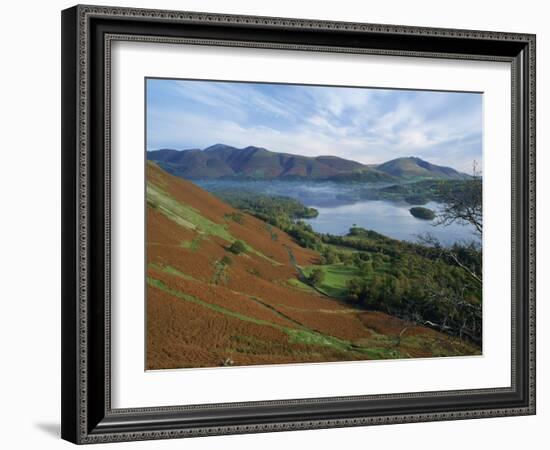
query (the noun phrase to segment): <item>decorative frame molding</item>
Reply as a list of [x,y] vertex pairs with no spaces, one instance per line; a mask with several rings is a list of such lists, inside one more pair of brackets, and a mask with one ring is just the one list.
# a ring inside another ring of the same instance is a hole
[[[535,35],[523,34],[294,19],[90,6],[75,6],[62,13],[62,75],[63,79],[62,180],[63,263],[62,268],[62,437],[76,443],[90,443],[322,428],[535,414]],[[110,399],[110,85],[111,43],[117,40],[295,50],[495,61],[511,62],[512,68],[512,300],[512,386],[508,388],[290,400],[246,403],[125,409],[112,409]],[[234,412],[234,418],[222,420],[213,411]]]

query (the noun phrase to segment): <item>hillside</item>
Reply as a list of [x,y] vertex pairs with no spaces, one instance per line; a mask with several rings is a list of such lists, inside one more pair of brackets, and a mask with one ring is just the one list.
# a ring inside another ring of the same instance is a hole
[[222,144],[217,144],[203,150],[197,149],[182,150],[164,149],[146,152],[148,159],[155,162],[169,173],[188,179],[203,179],[234,178],[267,180],[276,179],[292,179],[325,180],[340,182],[389,182],[418,177],[444,179],[460,179],[466,176],[451,168],[435,165],[416,157],[400,158],[377,165],[368,165],[334,156],[324,156],[310,157],[294,154],[273,152],[261,147],[249,146],[241,149]]
[[416,178],[420,177],[427,178],[452,179],[463,179],[468,177],[468,176],[449,167],[439,166],[435,165],[416,157],[405,157],[395,159],[376,166],[377,170],[398,178]]
[[[264,364],[398,358],[471,354],[472,350],[467,344],[431,329],[409,323],[383,313],[355,307],[327,295],[325,290],[317,290],[304,283],[302,273],[309,271],[322,260],[317,252],[301,247],[285,232],[250,215],[234,209],[190,182],[168,174],[149,161],[147,171],[147,369],[232,365]],[[336,267],[324,269],[339,276],[338,281],[344,283],[347,275]]]

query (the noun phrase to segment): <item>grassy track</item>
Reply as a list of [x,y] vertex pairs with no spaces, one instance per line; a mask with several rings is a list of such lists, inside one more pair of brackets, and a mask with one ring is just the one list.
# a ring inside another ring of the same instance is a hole
[[179,225],[206,235],[217,236],[225,240],[232,242],[234,239],[227,230],[224,225],[213,222],[203,216],[196,210],[189,206],[181,204],[160,188],[149,182],[147,184],[147,200],[149,205],[158,210],[170,219],[174,221]]
[[184,273],[173,267],[169,265],[161,265],[153,263],[149,263],[148,266],[149,267],[162,272],[173,275],[177,276],[184,279],[189,280],[196,281],[194,280],[196,279],[189,275]]
[[312,294],[317,294],[317,291],[313,288],[307,284],[297,279],[293,278],[290,279],[286,282],[291,286],[301,291]]

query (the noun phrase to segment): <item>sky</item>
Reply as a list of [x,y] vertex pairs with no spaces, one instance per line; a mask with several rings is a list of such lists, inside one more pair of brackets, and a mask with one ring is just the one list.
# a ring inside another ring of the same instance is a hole
[[147,150],[205,148],[219,142],[240,148],[252,145],[275,151],[309,156],[332,155],[369,164],[377,164],[399,157],[416,156],[435,164],[448,166],[471,174],[474,160],[482,167],[482,94],[369,88],[313,86],[188,80],[147,79]]

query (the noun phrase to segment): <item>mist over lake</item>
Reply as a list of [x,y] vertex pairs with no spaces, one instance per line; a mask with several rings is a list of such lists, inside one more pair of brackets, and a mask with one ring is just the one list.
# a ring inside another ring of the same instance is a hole
[[[473,227],[460,225],[455,223],[448,226],[435,226],[433,221],[419,219],[412,216],[409,211],[411,204],[380,200],[367,200],[352,204],[346,204],[330,207],[322,207],[314,205],[307,205],[316,208],[319,212],[319,216],[313,219],[305,219],[316,232],[338,235],[346,235],[349,231],[350,226],[353,225],[372,230],[396,239],[414,242],[418,240],[418,235],[429,233],[434,236],[443,244],[447,246],[459,241],[469,241],[475,238]],[[439,203],[429,202],[425,207],[437,211],[440,207]]]
[[[392,238],[413,242],[418,241],[418,235],[429,233],[437,238],[443,245],[448,246],[459,241],[477,240],[473,226],[454,223],[447,226],[435,226],[433,221],[420,219],[412,216],[408,210],[415,205],[400,201],[376,200],[366,200],[361,198],[361,193],[368,189],[379,189],[389,185],[385,183],[363,183],[359,184],[326,182],[281,181],[221,180],[195,180],[196,184],[209,191],[239,190],[270,195],[285,196],[298,200],[306,206],[317,209],[319,213],[317,217],[305,220],[317,232],[345,236],[353,225],[372,230]],[[442,206],[435,202],[430,202],[422,206],[437,212]]]
[[195,184],[211,192],[227,190],[250,192],[278,196],[285,196],[296,199],[306,206],[315,205],[319,207],[334,207],[357,202],[360,198],[360,191],[370,187],[375,188],[380,188],[393,184],[391,183],[372,183],[350,184],[325,181],[314,182],[285,180],[286,181],[274,180],[265,181],[261,180],[230,180],[219,179],[215,180],[192,180]]

